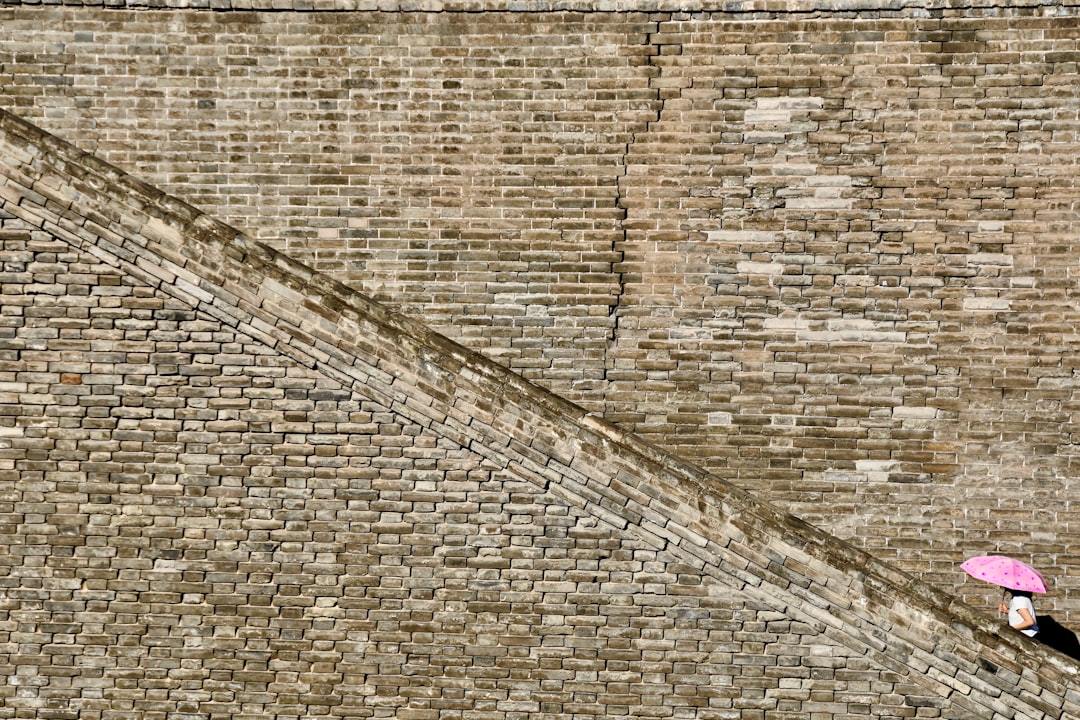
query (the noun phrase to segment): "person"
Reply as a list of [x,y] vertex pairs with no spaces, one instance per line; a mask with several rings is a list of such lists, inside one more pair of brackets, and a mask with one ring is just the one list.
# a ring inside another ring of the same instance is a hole
[[1008,624],[1012,627],[1031,637],[1037,636],[1039,630],[1031,593],[1026,591],[1006,589],[1007,603],[1004,598],[998,610],[1003,613],[1008,613]]

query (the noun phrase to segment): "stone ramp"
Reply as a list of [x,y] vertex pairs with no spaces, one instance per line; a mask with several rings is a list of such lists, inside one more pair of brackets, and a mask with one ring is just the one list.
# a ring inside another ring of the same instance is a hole
[[[0,117],[0,197],[8,271],[5,302],[11,325],[4,362],[4,408],[39,402],[42,418],[7,413],[2,433],[6,573],[0,586],[0,668],[14,680],[0,695],[0,709],[52,717],[512,717],[628,714],[638,717],[849,717],[883,712],[896,717],[1077,717],[1076,663],[1008,631],[965,605],[601,420],[400,314],[396,314],[7,113]],[[90,682],[69,671],[76,655],[89,658]]]

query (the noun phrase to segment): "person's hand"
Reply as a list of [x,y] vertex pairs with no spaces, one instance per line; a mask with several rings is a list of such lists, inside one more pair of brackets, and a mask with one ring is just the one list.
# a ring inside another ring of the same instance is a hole
[[1006,602],[1002,601],[999,606],[999,613],[1008,613],[1008,606]]

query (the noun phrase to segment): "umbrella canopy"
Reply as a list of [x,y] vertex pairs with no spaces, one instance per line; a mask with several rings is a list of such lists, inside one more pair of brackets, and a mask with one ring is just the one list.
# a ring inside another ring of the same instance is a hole
[[1038,571],[1023,562],[1007,556],[990,555],[972,557],[959,566],[972,577],[1009,589],[1042,593],[1047,591],[1046,581]]

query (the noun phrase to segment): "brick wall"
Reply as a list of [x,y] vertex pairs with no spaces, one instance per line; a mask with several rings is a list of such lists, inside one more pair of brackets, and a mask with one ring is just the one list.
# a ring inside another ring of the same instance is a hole
[[1069,683],[1079,667],[941,593],[517,377],[508,371],[4,113],[0,118],[0,233],[4,310],[0,335],[0,666],[8,680],[0,689],[0,715],[49,718],[568,717],[1051,717],[1080,717]]
[[1074,435],[1077,406],[1075,281],[1077,223],[1070,210],[1077,188],[1077,43],[1072,18],[1027,16],[988,18],[961,13],[932,18],[837,16],[797,22],[782,17],[746,22],[694,17],[664,23],[655,37],[663,111],[630,152],[622,202],[627,209],[624,278],[606,407],[609,415],[744,486],[762,490],[794,512],[944,587],[968,590],[954,568],[965,555],[1000,552],[1030,557],[1056,577],[1055,607],[1075,614],[1075,589],[1065,565],[1077,464]]
[[958,7],[942,2],[768,3],[536,3],[499,13],[483,2],[288,5],[297,12],[246,12],[261,3],[214,3],[222,12],[75,7],[10,7],[0,10],[0,103],[358,290],[384,301],[562,395],[981,608],[996,606],[994,593],[957,570],[963,557],[988,551],[1021,555],[1045,570],[1056,586],[1040,607],[1075,627],[1080,583],[1069,575],[1074,552],[1077,384],[1074,294],[1077,104],[1076,6],[1029,2]]
[[656,116],[658,105],[649,87],[648,38],[657,26],[646,14],[410,14],[108,13],[118,31],[103,27],[96,13],[22,9],[3,16],[5,40],[4,106],[76,139],[82,146],[171,190],[315,268],[462,337],[518,371],[581,389],[601,381],[619,278],[610,269],[621,256],[613,247],[622,236],[617,180],[631,134]]

